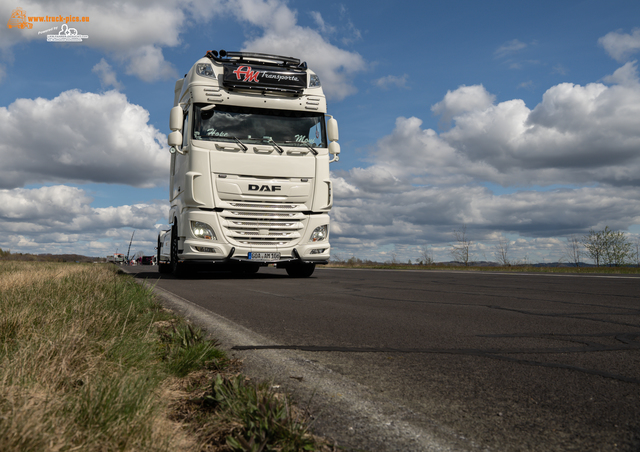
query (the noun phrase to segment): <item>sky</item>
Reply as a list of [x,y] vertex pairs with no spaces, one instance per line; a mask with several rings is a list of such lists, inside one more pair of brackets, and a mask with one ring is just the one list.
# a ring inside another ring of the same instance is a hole
[[[496,245],[507,240],[512,261],[553,262],[563,259],[565,239],[608,227],[625,232],[632,241],[640,238],[640,83],[637,60],[640,56],[640,2],[627,0],[387,2],[376,1],[188,0],[109,2],[94,0],[0,0],[0,19],[8,22],[18,6],[30,17],[54,18],[24,29],[0,27],[0,248],[14,252],[101,256],[126,251],[135,230],[130,253],[153,254],[159,230],[167,227],[169,150],[167,145],[168,123],[175,82],[209,49],[243,50],[302,58],[320,76],[331,114],[340,122],[341,161],[331,164],[335,198],[331,228],[332,257],[340,259],[357,258],[381,261],[418,261],[426,249],[439,261],[449,261],[456,231],[464,229],[472,245],[472,260],[495,260]],[[68,23],[83,37],[79,43],[48,40],[62,31],[66,17],[78,18]]]

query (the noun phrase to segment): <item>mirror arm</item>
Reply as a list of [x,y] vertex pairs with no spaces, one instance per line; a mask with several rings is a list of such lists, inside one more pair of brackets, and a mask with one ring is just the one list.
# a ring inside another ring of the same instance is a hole
[[173,145],[170,149],[170,152],[171,154],[178,153],[182,155],[186,155],[186,152],[181,150],[174,146]]

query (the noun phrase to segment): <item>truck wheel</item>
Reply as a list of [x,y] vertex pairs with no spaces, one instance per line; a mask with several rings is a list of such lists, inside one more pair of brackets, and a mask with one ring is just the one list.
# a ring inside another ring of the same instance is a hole
[[160,262],[161,260],[161,245],[160,236],[158,236],[157,258],[158,268],[158,272],[161,274],[167,274],[171,272],[171,268],[169,264],[165,264]]
[[289,276],[296,278],[303,278],[310,277],[313,273],[315,269],[315,264],[311,263],[312,264],[306,263],[297,263],[299,264],[292,265],[287,267],[286,270]]
[[184,272],[183,267],[178,261],[178,241],[179,241],[177,229],[177,225],[172,226],[171,237],[171,251],[170,268],[171,272],[174,276],[179,277],[183,276]]

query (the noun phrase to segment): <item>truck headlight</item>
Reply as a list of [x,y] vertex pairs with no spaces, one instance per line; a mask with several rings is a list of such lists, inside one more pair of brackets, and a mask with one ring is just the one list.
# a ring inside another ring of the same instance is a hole
[[328,225],[323,225],[316,228],[315,229],[311,235],[310,240],[312,242],[316,242],[321,241],[327,239],[328,233]]
[[213,69],[211,65],[207,63],[199,63],[196,67],[196,73],[201,76],[216,79],[215,74]]
[[319,77],[315,74],[311,74],[310,79],[309,86],[310,88],[315,87],[320,87],[321,85],[321,83]]
[[211,227],[207,224],[202,222],[196,221],[191,221],[191,229],[194,237],[202,239],[211,240],[217,240],[216,236]]

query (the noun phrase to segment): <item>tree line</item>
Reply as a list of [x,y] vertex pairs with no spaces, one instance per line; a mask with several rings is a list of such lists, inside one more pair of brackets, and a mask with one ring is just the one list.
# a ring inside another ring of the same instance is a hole
[[565,248],[565,256],[569,262],[579,266],[583,257],[591,259],[596,266],[607,266],[640,265],[640,238],[633,243],[624,232],[611,230],[608,226],[604,229],[599,231],[594,230],[590,230],[589,233],[581,237],[577,236],[571,236],[566,239]]

